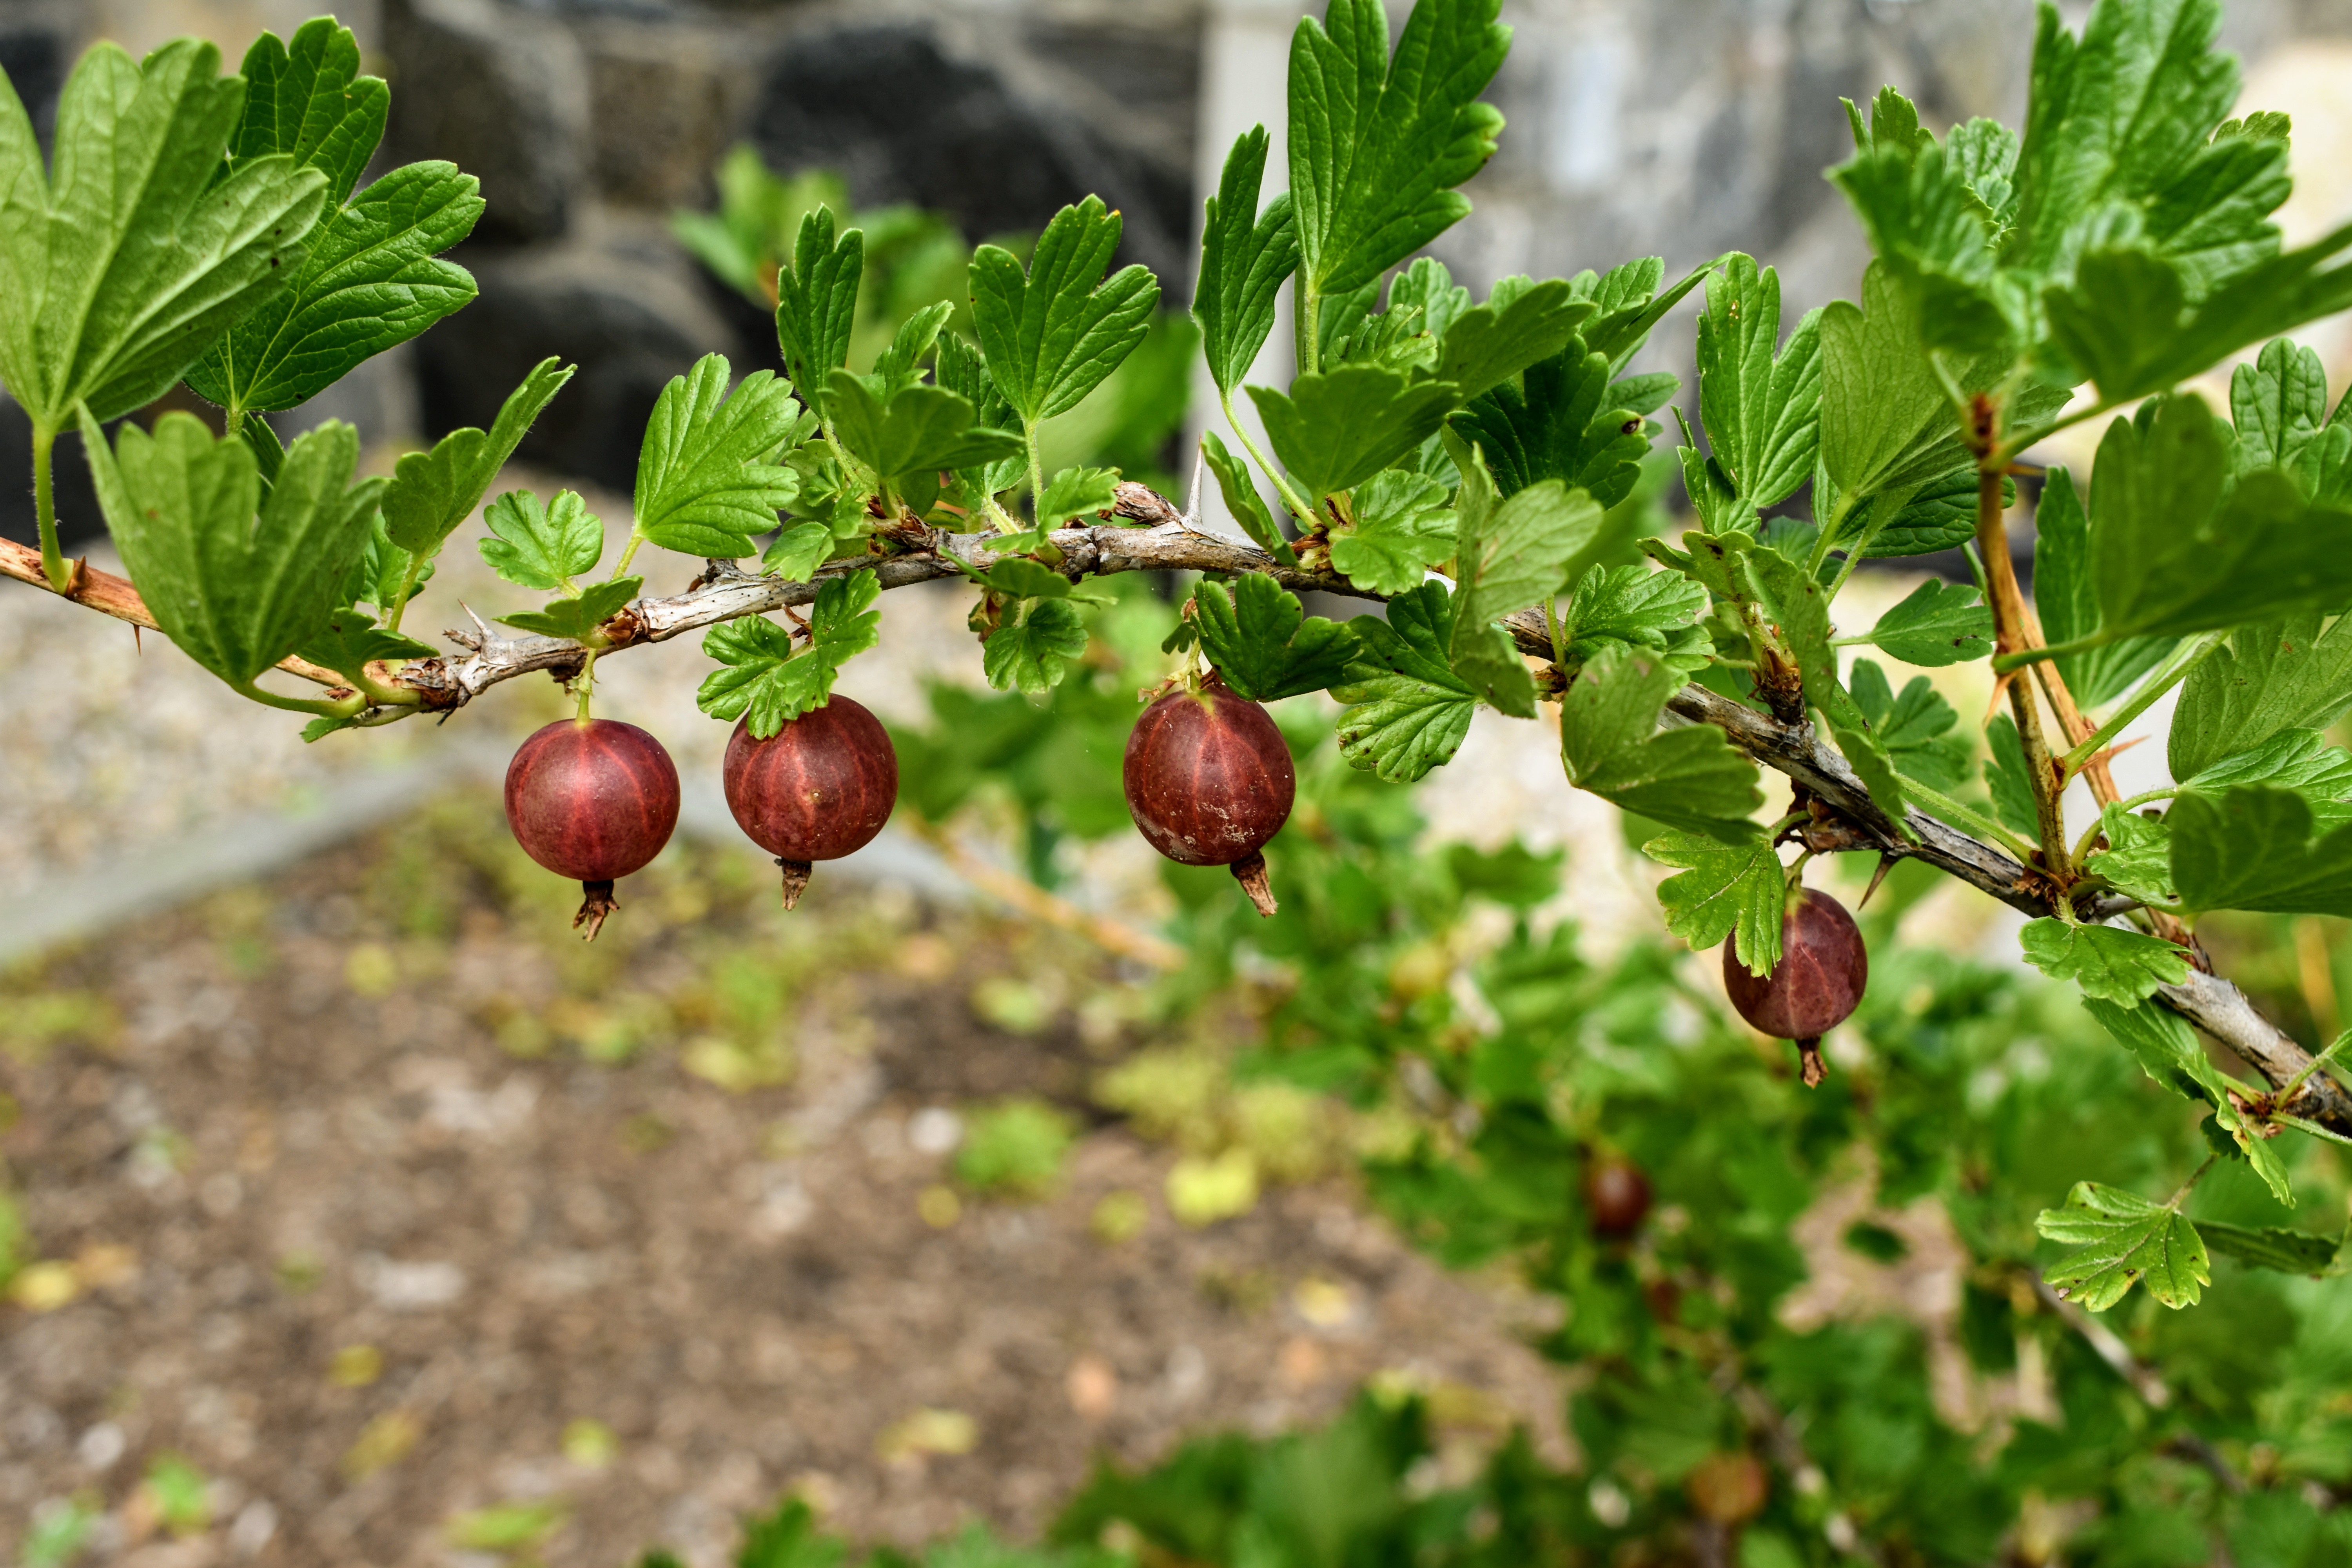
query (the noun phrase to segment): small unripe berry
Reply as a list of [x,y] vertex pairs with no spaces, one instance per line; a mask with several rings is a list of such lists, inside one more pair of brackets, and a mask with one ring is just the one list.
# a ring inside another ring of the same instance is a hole
[[1740,1016],[1762,1033],[1794,1040],[1799,1044],[1805,1086],[1816,1087],[1826,1075],[1819,1052],[1820,1037],[1853,1014],[1865,992],[1868,973],[1867,951],[1855,923],[1840,902],[1826,893],[1804,889],[1790,900],[1784,915],[1780,962],[1767,977],[1753,976],[1737,956],[1735,940],[1727,940],[1722,952],[1727,992]]
[[739,723],[726,749],[723,785],[730,811],[748,836],[776,858],[782,873],[784,908],[794,908],[817,862],[845,858],[870,842],[886,824],[895,805],[898,780],[896,752],[882,723],[864,705],[836,693],[824,704],[784,723],[774,736],[763,741],[751,736],[747,721]]
[[1151,847],[1171,860],[1192,866],[1228,865],[1262,915],[1276,911],[1262,849],[1286,822],[1295,800],[1296,776],[1289,749],[1264,707],[1236,696],[1213,673],[1197,690],[1174,689],[1153,702],[1138,721],[1129,739],[1124,760],[1124,786],[1133,819]]
[[1594,1234],[1607,1239],[1622,1239],[1633,1236],[1640,1227],[1652,1204],[1652,1192],[1648,1181],[1637,1166],[1621,1159],[1605,1159],[1591,1166],[1585,1179],[1585,1195]]
[[583,903],[572,924],[593,941],[614,907],[614,883],[648,864],[665,847],[677,823],[680,786],[674,763],[659,742],[644,730],[620,721],[599,719],[551,722],[524,741],[511,761],[504,782],[507,816],[520,845],[542,867],[583,883]]

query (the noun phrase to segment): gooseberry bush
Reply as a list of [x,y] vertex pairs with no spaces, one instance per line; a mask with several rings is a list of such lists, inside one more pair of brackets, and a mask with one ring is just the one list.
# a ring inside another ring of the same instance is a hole
[[[2352,226],[2289,250],[2270,216],[2289,194],[2285,118],[2244,113],[2213,0],[2098,0],[2079,36],[2041,11],[2023,131],[1976,120],[1937,137],[1893,89],[1847,109],[1855,152],[1832,172],[1874,251],[1858,294],[1785,323],[1774,271],[1731,252],[1670,281],[1659,258],[1472,294],[1429,256],[1503,129],[1483,94],[1509,46],[1496,0],[1418,0],[1393,41],[1380,0],[1335,0],[1294,37],[1282,188],[1262,127],[1237,141],[1207,205],[1190,318],[1239,452],[1206,435],[1187,506],[1118,468],[1048,462],[1050,434],[1166,329],[1159,279],[1116,259],[1120,218],[1093,197],[1058,212],[1027,251],[978,246],[954,298],[877,303],[863,230],[817,200],[783,246],[748,209],[786,204],[738,163],[721,216],[683,232],[723,276],[773,306],[782,375],[706,357],[663,391],[645,432],[626,542],[605,571],[604,528],[577,493],[488,492],[570,371],[540,364],[494,420],[359,479],[357,433],[332,421],[282,445],[268,420],[468,301],[471,279],[443,259],[481,211],[471,177],[427,162],[359,188],[388,100],[331,18],[258,41],[232,77],[208,45],[90,52],[67,86],[48,167],[14,89],[0,97],[0,380],[30,416],[42,547],[0,560],[11,576],[163,633],[245,697],[307,715],[307,740],[455,711],[526,673],[565,681],[578,714],[527,741],[509,777],[509,820],[534,859],[584,886],[589,936],[675,824],[677,773],[655,737],[592,711],[599,660],[699,632],[703,712],[730,724],[726,796],[795,900],[815,865],[868,843],[906,784],[932,821],[987,775],[1054,797],[1033,758],[1060,725],[1123,731],[1125,808],[1171,868],[1200,986],[1273,955],[1297,971],[1250,1068],[1427,1112],[1419,1138],[1369,1167],[1380,1200],[1452,1261],[1511,1255],[1570,1310],[1548,1348],[1587,1369],[1574,1407],[1590,1479],[1570,1487],[1515,1448],[1458,1508],[1465,1561],[1521,1561],[1642,1537],[1772,1564],[1842,1553],[1977,1561],[2073,1550],[2137,1563],[2223,1529],[2238,1561],[2315,1561],[2352,1445],[2326,1383],[2352,1353],[2327,1279],[2352,1268],[2339,1227],[2294,1225],[2296,1188],[2337,1189],[2321,1144],[2352,1142],[2352,1100],[2324,1042],[2293,1039],[2212,966],[2197,923],[2215,911],[2352,916],[2352,757],[2326,735],[2352,700],[2352,427],[2296,330],[2352,305]],[[1657,946],[1598,970],[1532,918],[1558,868],[1522,850],[1423,857],[1401,792],[1454,757],[1478,709],[1557,723],[1565,778],[1641,822],[1668,930],[1722,956],[1733,1005],[1800,1049],[1762,1059]],[[1971,1363],[2041,1390],[1970,1436],[1927,1394],[1920,1343],[1880,1325],[1798,1332],[1774,1309],[1805,1274],[1786,1227],[1856,1149],[1889,1199],[1941,1197],[1975,1263],[1957,1336]],[[882,591],[961,579],[992,699],[934,693],[934,727],[894,739],[834,682],[877,637]],[[1938,872],[2024,913],[2023,958],[2081,993],[2079,1009],[1947,956],[1887,950],[1891,914]],[[540,601],[432,647],[404,628],[448,539],[480,512],[487,564]],[[1255,1460],[1210,1458],[1192,1512],[1102,1503],[1164,1552],[1243,1557]],[[2216,1274],[2230,1258],[2269,1362],[2190,1353],[2183,1389],[2148,1369]],[[129,583],[63,558],[50,500],[53,445],[79,430]],[[1402,1489],[1416,1438],[1378,1401],[1361,1419],[1370,1541],[1442,1538]],[[1959,548],[1975,585],[1927,582],[1864,632],[1837,620],[1860,564]],[[1512,929],[1473,974],[1483,1024],[1406,962],[1486,905]],[[1138,573],[1194,574],[1150,663],[1106,658],[1091,632],[1139,610]],[[2171,695],[2168,787],[2124,798],[2107,768],[2116,737]],[[1978,746],[1927,676],[1896,689],[1878,658],[1928,669],[1990,659],[1998,695]],[[1804,884],[1817,859],[1850,854],[1897,882],[1876,912]],[[1685,300],[1697,315],[1695,384],[1633,363]],[[685,594],[648,597],[632,570],[647,544],[704,563]],[[1283,388],[1246,384],[1288,291],[1297,373]],[[2086,475],[2036,461],[2061,430],[2105,421]],[[121,424],[181,383],[222,412]],[[1664,536],[1653,477],[1678,474],[1692,526]],[[1247,544],[1197,527],[1202,484],[1213,481]],[[2031,508],[2032,592],[2018,581],[2009,529]],[[1844,1027],[1866,1065],[1831,1073],[1818,1044]],[[1309,591],[1376,605],[1348,621],[1307,612]],[[2226,411],[2189,384],[2228,367]],[[1240,895],[1175,868],[1230,867]]]

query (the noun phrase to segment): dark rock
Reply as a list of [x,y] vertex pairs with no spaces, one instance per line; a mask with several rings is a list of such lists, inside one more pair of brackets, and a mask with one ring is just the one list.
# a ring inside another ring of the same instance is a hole
[[519,243],[561,237],[586,188],[590,123],[587,63],[578,41],[564,23],[488,0],[385,0],[383,38],[398,72],[387,145],[396,159],[446,158],[478,177],[488,207],[473,234],[477,243]]
[[[861,205],[906,201],[949,213],[972,237],[1040,228],[1058,208],[1092,192],[1123,213],[1126,224],[1122,259],[1142,261],[1168,280],[1189,275],[1191,144],[1171,137],[1150,148],[1121,142],[1061,104],[1020,91],[996,66],[950,51],[927,23],[845,26],[790,38],[762,88],[753,122],[753,137],[771,164],[786,173],[818,166],[842,172]],[[1190,57],[1179,47],[1169,68],[1188,96],[1197,64],[1197,44]]]
[[709,207],[716,198],[712,174],[749,109],[763,52],[740,26],[721,28],[678,20],[657,23],[604,17],[583,24],[579,34],[588,59],[593,111],[591,156],[597,190],[609,202],[665,212],[680,207]]
[[530,461],[626,491],[634,481],[644,425],[663,385],[707,352],[725,352],[745,369],[733,331],[708,302],[690,260],[658,228],[615,225],[606,233],[513,253],[467,248],[458,257],[476,274],[480,292],[474,303],[415,341],[425,426],[434,437],[459,426],[488,426],[508,394],[539,361],[552,353],[579,365],[578,374],[541,416],[519,454]]

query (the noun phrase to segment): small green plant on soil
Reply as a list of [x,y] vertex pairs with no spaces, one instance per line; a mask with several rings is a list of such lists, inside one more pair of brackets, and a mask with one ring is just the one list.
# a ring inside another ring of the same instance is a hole
[[[0,381],[30,418],[41,550],[0,552],[9,576],[163,633],[247,699],[304,715],[309,740],[457,711],[512,678],[554,673],[577,710],[524,742],[507,778],[508,822],[537,864],[580,883],[590,937],[674,830],[681,784],[659,738],[593,709],[599,660],[700,632],[703,712],[734,728],[722,782],[739,824],[780,863],[785,903],[906,803],[932,824],[983,787],[1015,803],[1035,878],[1053,879],[1056,843],[1129,821],[1167,860],[1189,958],[1159,994],[1172,1012],[1222,987],[1261,991],[1263,1040],[1232,1068],[1395,1112],[1412,1130],[1368,1167],[1373,1194],[1431,1248],[1463,1265],[1508,1256],[1565,1310],[1546,1349],[1576,1365],[1577,1480],[1507,1456],[1471,1493],[1414,1482],[1410,1433],[1366,1414],[1316,1438],[1202,1450],[1097,1509],[1124,1551],[1238,1562],[1737,1560],[2336,1562],[2351,1473],[2338,1160],[2352,1118],[2335,1043],[2293,1038],[2214,969],[2213,916],[2352,916],[2352,758],[2329,734],[2352,702],[2352,419],[2295,331],[2352,306],[2352,226],[2290,249],[2271,217],[2290,191],[2286,119],[2242,111],[2215,0],[2097,0],[2078,32],[2039,12],[2023,129],[1977,120],[1937,134],[1893,89],[1846,110],[1854,152],[1832,173],[1874,250],[1857,294],[1787,323],[1772,268],[1732,251],[1671,280],[1658,258],[1472,292],[1430,256],[1504,129],[1482,96],[1510,46],[1496,0],[1418,0],[1392,37],[1380,0],[1334,0],[1294,35],[1284,168],[1261,127],[1235,142],[1208,207],[1189,328],[1163,326],[1160,280],[1118,260],[1120,218],[1088,196],[1021,247],[980,244],[949,297],[900,300],[836,195],[733,160],[719,216],[688,229],[713,267],[774,305],[782,374],[706,357],[663,391],[644,435],[628,534],[614,557],[578,493],[489,492],[570,370],[538,365],[494,419],[360,480],[357,433],[333,421],[284,443],[268,419],[467,303],[473,281],[444,259],[482,209],[472,177],[428,161],[361,185],[389,100],[331,18],[257,41],[233,75],[205,44],[85,56],[61,100],[52,165],[11,87],[0,100]],[[1669,931],[1720,955],[1732,1005],[1785,1046],[1761,1056],[1657,945],[1595,966],[1539,909],[1558,867],[1522,849],[1427,851],[1403,789],[1454,759],[1480,708],[1528,721],[1551,708],[1566,780],[1639,821]],[[1840,1182],[1873,1181],[1881,1208],[1841,1255],[1890,1269],[1899,1203],[1937,1198],[1966,1262],[1958,1321],[1787,1323],[1779,1310],[1816,1267],[1790,1227]],[[1139,357],[1193,334],[1242,450],[1207,436],[1196,460],[1250,542],[1212,536],[1140,470],[1069,457],[1068,420],[1127,428]],[[960,581],[991,697],[935,691],[935,726],[895,738],[834,683],[877,638],[885,589]],[[2021,952],[2080,1006],[1941,953],[1890,946],[1885,911],[1938,872],[2023,913]],[[436,648],[402,628],[448,539],[480,513],[483,557],[528,603]],[[62,555],[50,466],[61,434],[78,431],[128,583]],[[1958,548],[1974,584],[1929,583],[1862,629],[1843,595],[1861,563]],[[2117,734],[2169,696],[2167,786],[2125,798],[2107,768]],[[1921,675],[1987,659],[1998,707],[1975,735]],[[1633,366],[1660,321],[1686,300],[1698,316],[1693,380]],[[1192,574],[1156,645],[1130,644],[1134,577]],[[1942,1400],[1927,1370],[1958,1353],[2015,1396],[1980,1411]],[[1297,372],[1283,387],[1244,384],[1287,299]],[[1877,907],[1821,887],[1843,855],[1899,884]],[[703,563],[684,594],[644,594],[646,547]],[[2061,430],[2102,426],[2087,472],[2033,461]],[[120,423],[182,383],[222,414]],[[1695,524],[1674,539],[1654,528],[1662,472],[1679,477]],[[1385,605],[1346,621],[1306,610],[1309,590]],[[2030,598],[2008,542],[2028,508],[2036,542]],[[2226,408],[2188,386],[2228,366]]]

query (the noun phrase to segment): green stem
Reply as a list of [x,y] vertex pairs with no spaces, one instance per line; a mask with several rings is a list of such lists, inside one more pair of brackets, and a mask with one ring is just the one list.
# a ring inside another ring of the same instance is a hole
[[37,426],[33,431],[32,448],[37,512],[45,575],[53,590],[62,595],[69,584],[70,568],[63,555],[57,527],[52,484],[52,451],[56,434]]
[[386,621],[386,630],[395,633],[399,631],[406,607],[416,590],[417,581],[426,558],[424,552],[410,552],[408,565],[404,574],[397,600],[389,612]]
[[1319,364],[1319,294],[1307,286],[1303,272],[1295,278],[1294,302],[1297,316],[1296,348],[1297,372],[1301,374],[1316,373]]
[[1895,776],[1906,794],[1916,797],[1935,811],[1992,839],[2021,863],[2030,864],[2033,851],[2016,837],[1980,813],[1898,770]]
[[1032,528],[1036,527],[1042,515],[1042,502],[1045,482],[1037,424],[1024,419],[1024,429],[1031,486],[1032,515]]
[[1809,576],[1817,577],[1821,565],[1825,562],[1843,522],[1851,509],[1850,498],[1841,495],[1828,521],[1822,528],[1806,566]]
[[633,528],[632,534],[620,555],[608,581],[616,581],[626,574],[627,569],[638,549],[645,541],[645,536]]
[[2156,673],[2143,682],[2134,697],[2089,736],[2059,759],[2070,776],[2107,745],[2125,728],[2180,681],[2222,644],[2227,634],[2217,630],[2180,645]]
[[1548,596],[1543,602],[1545,619],[1556,667],[1565,667],[1565,644],[1562,629],[1557,615],[1555,600]]
[[2031,664],[2059,657],[2092,651],[2118,640],[2115,634],[2103,630],[2062,643],[2019,649],[1995,658],[1992,667],[1996,673],[2005,674]]
[[2210,1153],[2168,1201],[2166,1207],[2175,1211],[2179,1210],[2190,1193],[2215,1163],[2219,1157],[2218,1153]]
[[1243,423],[1235,418],[1229,396],[1220,392],[1221,406],[1228,425],[1251,458],[1275,486],[1284,502],[1303,528],[1311,530],[1318,518],[1316,510],[1303,500],[1251,437]]
[[577,700],[575,721],[583,727],[592,721],[591,705],[593,684],[593,669],[599,649],[592,647],[588,648],[580,674],[574,682]]
[[2121,405],[2119,401],[2103,398],[2087,408],[2061,417],[2049,424],[2022,434],[2014,434],[1990,455],[1994,460],[2005,466],[2018,455],[2059,431],[2110,412]]
[[2348,1044],[2352,1044],[2352,1029],[2342,1034],[2323,1051],[2310,1059],[2301,1070],[2274,1095],[2273,1102],[2282,1105],[2291,1102],[2306,1080]]
[[281,710],[332,718],[349,718],[362,711],[369,705],[365,698],[358,695],[341,700],[290,698],[269,691],[249,680],[234,688],[239,694],[262,704]]
[[[1878,517],[1882,509],[1874,504],[1872,510],[1872,521],[1866,524],[1862,534],[1848,552],[1837,573],[1825,591],[1825,598],[1834,599],[1864,557],[1876,536],[1892,518],[1891,511],[1885,520]],[[1812,570],[1818,574],[1817,565]]]

